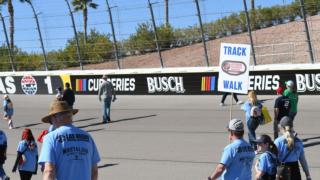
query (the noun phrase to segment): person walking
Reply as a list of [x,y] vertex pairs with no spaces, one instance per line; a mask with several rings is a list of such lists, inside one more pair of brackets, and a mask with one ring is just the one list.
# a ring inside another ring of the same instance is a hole
[[248,130],[248,134],[249,142],[254,149],[256,150],[257,148],[255,141],[256,137],[256,133],[255,132],[259,125],[263,122],[262,111],[262,105],[258,100],[255,92],[254,91],[250,91],[248,94],[248,100],[242,105],[241,109],[245,111],[246,122]]
[[100,103],[102,100],[101,96],[103,96],[103,100],[104,104],[103,109],[103,123],[106,123],[111,121],[110,117],[110,113],[111,101],[113,102],[116,100],[116,96],[114,88],[111,82],[107,80],[108,78],[108,76],[107,75],[103,75],[102,78],[104,81],[99,88],[99,89],[98,95]]
[[[227,92],[224,92],[221,100],[220,106],[224,106],[225,104],[224,103],[227,96],[231,94]],[[233,95],[234,100],[235,98],[236,104],[242,104],[243,102],[238,100],[237,94],[236,93],[232,93]]]
[[27,128],[23,131],[21,140],[18,145],[17,152],[17,156],[12,172],[16,172],[17,168],[18,168],[21,180],[31,180],[31,178],[33,174],[37,174],[38,165],[37,160],[38,162],[38,148],[31,130]]
[[4,120],[7,121],[8,125],[9,130],[10,129],[13,129],[13,122],[12,118],[14,111],[12,100],[10,99],[8,95],[4,95],[3,105],[4,111]]
[[208,180],[215,180],[221,177],[221,180],[233,180],[237,179],[242,180],[250,180],[252,176],[251,172],[253,160],[255,156],[254,151],[250,144],[243,139],[244,131],[244,125],[240,119],[233,119],[229,122],[228,127],[230,144],[224,148],[222,156],[220,162],[217,166],[212,175],[208,177]]
[[70,87],[70,83],[66,82],[68,83],[65,83],[65,87],[66,87],[64,91],[63,90],[62,100],[67,102],[70,107],[73,108],[73,107],[75,100],[75,95],[73,91]]
[[57,128],[43,137],[44,139],[39,159],[39,164],[44,166],[43,179],[48,180],[98,180],[98,167],[97,165],[100,160],[100,157],[94,141],[90,134],[72,125],[73,115],[77,113],[79,109],[73,109],[64,101],[58,101],[56,100],[51,103],[48,115],[42,118],[42,122],[47,123],[51,122]]
[[278,159],[277,157],[278,153],[277,147],[271,139],[271,137],[265,134],[262,135],[256,139],[258,153],[261,153],[255,166],[256,175],[255,178],[257,180],[275,180],[276,176]]
[[283,95],[288,97],[290,100],[291,107],[290,108],[289,116],[292,120],[292,121],[294,120],[297,113],[298,99],[298,95],[296,91],[296,87],[293,81],[291,80],[290,80],[286,82],[286,87],[287,87],[283,94]]
[[7,138],[5,134],[1,129],[0,131],[0,179],[5,180],[10,180],[10,179],[6,174],[4,170],[4,165],[7,158],[6,151],[7,153]]
[[57,91],[56,98],[58,100],[62,100],[63,96],[62,88],[60,87],[59,87],[55,90]]
[[280,120],[283,118],[281,117],[287,116],[289,115],[290,109],[291,108],[290,99],[286,96],[283,95],[284,88],[280,87],[276,90],[276,92],[278,97],[276,99],[274,105],[274,122],[273,126],[274,132],[274,138],[275,140],[278,136],[279,128],[278,128]]
[[298,160],[300,163],[306,176],[306,180],[311,180],[311,178],[308,166],[305,155],[303,143],[302,142],[297,136],[293,129],[293,124],[292,120],[289,116],[285,116],[281,119],[280,123],[281,131],[283,135],[277,138],[274,143],[277,147],[279,152],[278,154],[278,158],[280,162],[285,164],[285,168],[289,169],[289,173],[288,175],[290,179],[291,180],[301,180],[301,177]]

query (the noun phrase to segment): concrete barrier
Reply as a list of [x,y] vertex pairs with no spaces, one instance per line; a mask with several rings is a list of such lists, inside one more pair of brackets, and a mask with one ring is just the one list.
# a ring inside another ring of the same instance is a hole
[[[219,74],[218,73],[219,67],[197,67],[193,68],[176,68],[154,69],[137,69],[115,70],[95,70],[73,71],[57,71],[9,72],[0,72],[0,93],[5,94],[24,94],[28,95],[45,94],[55,94],[58,87],[62,87],[67,82],[69,82],[76,94],[92,95],[97,94],[99,86],[104,81],[100,79],[103,74],[109,74],[109,79],[113,84],[117,93],[121,95],[217,95],[222,93],[217,91],[217,86]],[[298,94],[313,95],[320,94],[320,64],[284,64],[282,65],[273,65],[251,66],[249,80],[249,90],[254,90],[259,94],[274,94],[276,89],[288,80],[293,80],[296,84]]]

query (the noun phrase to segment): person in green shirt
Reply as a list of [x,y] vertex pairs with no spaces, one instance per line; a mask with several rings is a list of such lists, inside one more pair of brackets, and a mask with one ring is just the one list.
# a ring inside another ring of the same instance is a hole
[[283,95],[289,97],[291,106],[289,114],[289,116],[292,120],[293,121],[297,113],[298,98],[298,94],[297,94],[294,82],[291,80],[290,80],[286,82],[286,87],[288,88],[284,91]]

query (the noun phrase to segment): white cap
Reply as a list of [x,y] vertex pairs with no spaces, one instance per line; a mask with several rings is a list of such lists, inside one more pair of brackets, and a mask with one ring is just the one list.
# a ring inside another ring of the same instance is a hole
[[8,99],[9,97],[6,93],[3,97],[4,99]]
[[233,119],[231,120],[230,121],[228,127],[229,130],[238,131],[244,131],[244,126],[242,120],[238,119]]
[[286,85],[289,87],[293,87],[294,86],[294,82],[291,80],[290,80],[286,82]]

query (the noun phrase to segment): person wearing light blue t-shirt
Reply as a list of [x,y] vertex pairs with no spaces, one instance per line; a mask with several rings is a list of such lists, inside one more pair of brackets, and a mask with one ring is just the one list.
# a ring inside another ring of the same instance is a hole
[[285,166],[291,170],[291,180],[301,180],[301,176],[299,166],[299,161],[301,165],[306,176],[306,180],[311,180],[310,172],[309,171],[308,164],[305,157],[304,148],[302,141],[299,139],[293,129],[293,121],[289,116],[285,116],[281,119],[280,123],[281,131],[283,135],[277,138],[274,143],[277,147],[279,152],[278,157],[278,158],[280,162],[285,164]]
[[272,141],[270,136],[269,136],[265,134],[262,135],[256,139],[256,141],[258,148],[258,152],[262,154],[257,156],[259,156],[255,167],[256,173],[256,178],[254,179],[261,180],[274,180],[276,179],[277,165],[278,161],[277,157],[278,151],[276,146],[273,141]]
[[6,154],[7,148],[7,138],[4,132],[0,130],[0,179],[5,180],[9,180],[9,178],[6,174],[4,170],[4,167],[3,166],[7,158]]
[[255,154],[253,149],[250,144],[243,139],[244,130],[242,121],[239,119],[232,119],[229,123],[228,127],[229,133],[229,139],[233,142],[225,147],[221,158],[220,163],[216,168],[212,175],[208,177],[208,180],[214,180],[219,178],[219,176],[221,180],[249,180],[252,176],[251,172],[253,161]]
[[4,121],[5,119],[8,123],[8,125],[9,129],[13,129],[13,122],[12,118],[14,111],[12,100],[10,99],[8,95],[4,95],[3,105],[4,113]]
[[55,101],[51,104],[49,115],[41,119],[46,123],[52,122],[56,129],[45,136],[44,139],[41,152],[39,159],[39,164],[45,165],[44,166],[43,178],[50,180],[69,180],[73,179],[80,180],[97,180],[98,174],[98,167],[97,165],[100,160],[100,157],[97,148],[93,139],[88,133],[72,125],[72,116],[78,112],[78,109],[73,109],[64,101]]
[[16,172],[17,168],[18,168],[21,180],[31,180],[32,175],[37,173],[38,163],[37,164],[38,158],[38,148],[31,130],[27,128],[23,131],[22,136],[22,140],[19,142],[17,150],[17,156],[12,172]]
[[[243,104],[241,108],[245,113],[247,129],[248,129],[248,134],[249,142],[254,149],[256,150],[257,148],[255,141],[256,137],[256,133],[255,132],[258,127],[262,122],[263,121],[261,113],[262,108],[262,104],[258,101],[256,94],[254,91],[250,91],[248,94],[248,100]],[[257,108],[256,109],[255,111],[253,107]]]

